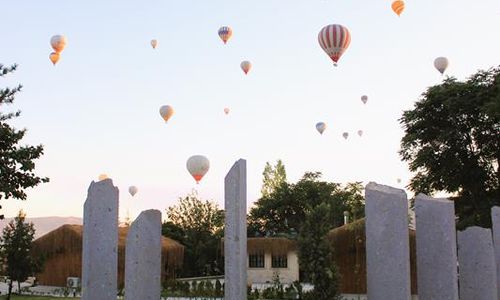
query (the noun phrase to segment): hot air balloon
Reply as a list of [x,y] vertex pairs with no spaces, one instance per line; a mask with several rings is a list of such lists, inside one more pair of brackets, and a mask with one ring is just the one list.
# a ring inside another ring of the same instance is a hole
[[225,45],[230,38],[231,38],[233,33],[231,28],[227,26],[223,26],[218,30],[218,34],[222,41],[223,41]]
[[449,62],[447,58],[445,57],[439,57],[434,60],[434,65],[437,70],[443,75],[447,68],[449,64]]
[[153,49],[155,49],[157,47],[158,43],[159,42],[155,39],[152,39],[150,43]]
[[401,178],[397,178],[397,182],[399,185],[402,181]]
[[227,116],[228,113],[229,115],[230,109],[226,107],[225,109],[224,107],[224,112]]
[[173,108],[172,107],[168,105],[163,105],[165,106],[161,106],[159,111],[161,116],[167,123],[169,119],[170,119],[174,112]]
[[244,62],[241,62],[240,66],[242,70],[243,70],[245,74],[249,74],[248,73],[252,67],[252,66],[251,62],[247,61],[242,61]]
[[200,155],[195,155],[190,157],[187,161],[186,165],[187,169],[196,181],[198,183],[208,171],[210,166],[209,160],[204,156]]
[[368,100],[368,96],[364,95],[361,97],[361,101],[365,104],[366,104]]
[[358,130],[357,133],[360,137],[363,135],[363,130]]
[[347,139],[349,135],[349,133],[347,132],[345,132],[341,135],[345,138],[343,139]]
[[66,38],[62,35],[55,35],[51,38],[50,43],[52,47],[56,53],[61,53],[64,49],[67,43],[67,42]]
[[336,66],[338,61],[348,47],[351,41],[351,37],[348,29],[342,25],[334,24],[324,26],[318,35],[318,40],[321,47],[332,60]]
[[321,134],[323,134],[323,133],[326,128],[326,124],[323,122],[318,122],[316,125],[316,127],[317,131]]
[[128,190],[132,197],[136,195],[135,194],[138,192],[138,188],[135,186],[130,186]]
[[101,181],[109,178],[108,177],[106,174],[101,174],[98,176],[98,180]]
[[60,54],[55,52],[52,52],[49,56],[50,61],[54,64],[52,65],[57,65],[55,64],[59,61],[60,57]]
[[404,10],[405,8],[405,2],[401,0],[397,0],[393,2],[391,6],[393,11],[394,11],[399,17]]

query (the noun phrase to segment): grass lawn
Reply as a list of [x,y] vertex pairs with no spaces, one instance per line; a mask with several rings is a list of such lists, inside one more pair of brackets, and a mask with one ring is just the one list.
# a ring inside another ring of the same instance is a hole
[[[71,300],[69,299],[76,300],[81,298],[63,298],[59,297],[39,296],[25,296],[11,295],[11,300]],[[0,300],[3,300],[8,298],[5,296],[0,296]]]

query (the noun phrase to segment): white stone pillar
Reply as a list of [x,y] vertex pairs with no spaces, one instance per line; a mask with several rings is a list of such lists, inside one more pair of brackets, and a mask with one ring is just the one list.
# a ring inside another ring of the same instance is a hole
[[493,207],[491,211],[492,223],[492,228],[494,247],[495,257],[496,261],[497,279],[497,290],[499,297],[500,295],[500,207],[496,206],[494,207]]
[[367,185],[365,190],[366,242],[367,278],[367,295],[369,300],[386,300],[391,299],[408,300],[411,296],[409,243],[408,214],[408,204],[406,194],[403,190],[381,185],[372,182]]
[[458,250],[459,272],[459,288],[461,300],[487,300],[498,299],[497,288],[496,267],[491,230],[475,226],[458,232]]
[[225,178],[225,229],[224,242],[225,276],[225,300],[247,300],[247,237],[246,214],[246,202],[247,198],[246,181],[246,161],[240,158],[232,167]]
[[117,256],[118,234],[118,216],[119,194],[118,188],[114,186],[111,179],[106,179],[98,182],[92,182],[88,190],[88,195],[84,205],[83,236],[82,271],[82,300],[116,300],[117,294]]
[[161,214],[160,210],[148,210],[142,212],[129,228],[126,241],[125,264],[125,300],[132,300],[141,299],[144,300],[156,300],[160,299],[161,293]]
[[454,202],[445,199],[432,198],[422,194],[416,197],[415,203],[416,223],[416,242],[418,295],[420,299],[458,300],[457,251]]

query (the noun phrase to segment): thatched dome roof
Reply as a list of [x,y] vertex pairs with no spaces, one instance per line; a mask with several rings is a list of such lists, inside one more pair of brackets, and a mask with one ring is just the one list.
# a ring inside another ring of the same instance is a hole
[[[67,277],[81,277],[83,225],[64,225],[56,229],[35,240],[33,244],[33,253],[37,256],[42,256],[46,259],[43,272],[37,275],[38,283],[49,285],[65,286]],[[184,253],[184,246],[176,241],[162,236],[162,277],[173,275],[182,265]],[[120,227],[118,239],[118,277],[119,286],[123,285],[126,237],[128,232],[128,227]]]
[[[365,224],[365,219],[361,219],[356,221],[334,229],[329,232],[327,236],[332,249],[335,262],[341,275],[340,284],[340,289],[342,293],[362,294],[366,294],[366,247]],[[411,278],[411,284],[412,294],[416,294],[416,257],[415,230],[409,229],[410,256]]]

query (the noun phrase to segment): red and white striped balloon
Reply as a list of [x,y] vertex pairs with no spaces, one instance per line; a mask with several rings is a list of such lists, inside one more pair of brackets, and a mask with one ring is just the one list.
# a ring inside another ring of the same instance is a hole
[[318,37],[319,44],[329,57],[331,58],[335,65],[348,47],[351,41],[351,36],[349,30],[344,26],[337,24],[332,24],[326,26],[319,32]]

